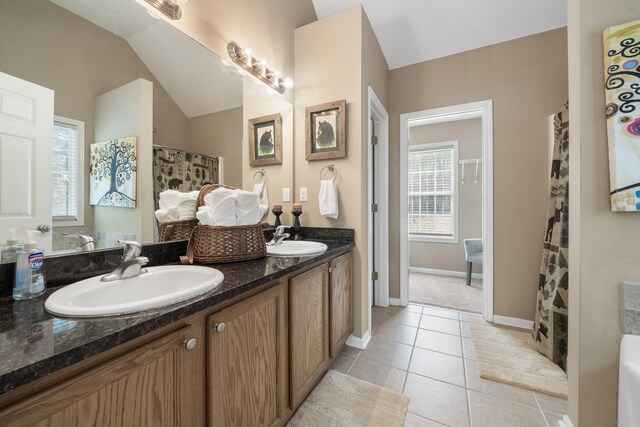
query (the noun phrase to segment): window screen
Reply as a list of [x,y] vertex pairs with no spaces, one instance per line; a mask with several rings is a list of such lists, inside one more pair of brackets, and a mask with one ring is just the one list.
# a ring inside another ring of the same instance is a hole
[[55,120],[53,128],[52,159],[52,215],[54,221],[75,221],[78,216],[78,167],[79,145],[79,133],[76,125]]
[[409,233],[413,235],[440,237],[454,237],[455,221],[454,202],[455,198],[454,175],[456,169],[454,163],[455,150],[454,146],[432,149],[422,149],[409,152]]

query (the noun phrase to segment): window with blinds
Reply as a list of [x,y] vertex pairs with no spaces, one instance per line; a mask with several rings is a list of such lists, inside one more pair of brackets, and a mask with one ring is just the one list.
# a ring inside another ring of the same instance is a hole
[[52,154],[52,221],[66,225],[79,225],[80,201],[79,192],[82,186],[81,170],[80,166],[81,162],[80,156],[83,151],[83,137],[84,123],[79,121],[56,116],[53,127]]
[[417,145],[410,149],[408,162],[409,170],[409,234],[413,237],[435,238],[441,240],[450,240],[457,239],[456,232],[456,195],[455,180],[457,152],[457,144],[447,143]]

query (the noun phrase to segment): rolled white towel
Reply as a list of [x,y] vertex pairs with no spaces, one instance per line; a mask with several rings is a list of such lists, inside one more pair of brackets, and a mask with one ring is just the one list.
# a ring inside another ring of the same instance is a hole
[[253,193],[256,193],[259,197],[259,207],[261,211],[262,217],[267,211],[269,207],[268,190],[268,186],[263,183],[256,183],[253,187]]
[[321,180],[319,198],[320,214],[325,217],[337,219],[339,214],[339,207],[336,187],[333,180]]
[[184,202],[196,201],[199,193],[199,191],[193,191],[184,193],[176,190],[167,190],[159,193],[159,209],[168,209],[179,205]]
[[214,223],[212,216],[212,210],[210,207],[206,206],[201,206],[196,213],[196,217],[202,225],[207,225],[211,226],[215,224]]
[[178,210],[179,215],[179,219],[182,220],[195,219],[196,217],[197,203],[197,199],[189,199],[191,200],[186,200],[182,202],[178,205],[176,209]]
[[237,202],[236,207],[237,221],[237,225],[253,225],[259,223],[262,218],[263,214],[260,208],[260,200],[258,194],[249,191],[239,190],[235,190],[235,193]]
[[212,221],[214,226],[233,226],[237,225],[236,212],[236,199],[234,190],[223,188],[218,188],[205,196],[204,199],[205,206],[209,208]]
[[179,213],[177,208],[172,208],[170,209],[159,209],[155,211],[155,215],[159,223],[162,224],[169,221],[175,221],[179,219]]

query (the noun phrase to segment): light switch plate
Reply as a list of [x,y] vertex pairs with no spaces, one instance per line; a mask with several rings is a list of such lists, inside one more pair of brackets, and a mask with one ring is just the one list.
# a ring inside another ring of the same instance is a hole
[[299,199],[301,202],[305,202],[308,200],[307,195],[307,187],[300,187],[300,195]]
[[283,188],[282,199],[283,202],[290,202],[291,197],[290,194],[290,188]]

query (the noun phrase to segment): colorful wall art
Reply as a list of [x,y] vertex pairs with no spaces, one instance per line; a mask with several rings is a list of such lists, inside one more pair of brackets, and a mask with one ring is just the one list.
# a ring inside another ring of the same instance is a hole
[[610,173],[611,211],[640,211],[640,20],[607,28],[603,34],[605,62],[606,114],[607,121]]
[[132,208],[136,208],[136,171],[137,149],[137,137],[134,136],[91,144],[90,149],[90,204],[98,206],[108,206]]

